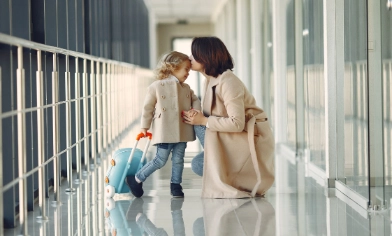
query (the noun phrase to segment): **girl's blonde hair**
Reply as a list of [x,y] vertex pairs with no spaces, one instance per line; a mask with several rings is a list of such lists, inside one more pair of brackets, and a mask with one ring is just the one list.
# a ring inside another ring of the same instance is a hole
[[164,79],[170,76],[174,71],[178,70],[180,66],[184,61],[189,60],[189,56],[183,53],[175,51],[170,52],[170,53],[163,55],[157,66],[156,71],[155,69],[156,76],[158,80]]

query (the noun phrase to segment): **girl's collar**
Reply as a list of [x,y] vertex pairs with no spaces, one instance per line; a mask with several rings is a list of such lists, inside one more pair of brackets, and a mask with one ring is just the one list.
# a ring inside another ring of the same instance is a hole
[[179,78],[177,78],[173,75],[168,76],[170,77],[164,78],[169,81],[173,81],[177,83],[179,83],[181,82],[177,79]]

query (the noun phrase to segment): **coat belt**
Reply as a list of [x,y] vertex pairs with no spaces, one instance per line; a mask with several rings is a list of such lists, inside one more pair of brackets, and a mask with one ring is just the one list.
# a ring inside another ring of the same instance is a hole
[[252,117],[247,123],[248,140],[250,149],[251,157],[253,163],[257,178],[257,181],[251,193],[251,197],[255,197],[257,190],[261,183],[261,175],[257,159],[257,157],[254,140],[254,128],[256,120],[256,118],[257,117],[253,116]]

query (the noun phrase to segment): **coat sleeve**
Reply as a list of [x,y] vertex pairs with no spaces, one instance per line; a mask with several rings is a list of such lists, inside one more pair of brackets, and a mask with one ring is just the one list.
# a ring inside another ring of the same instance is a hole
[[211,131],[228,132],[241,132],[244,130],[245,122],[245,109],[244,100],[245,88],[241,81],[235,78],[228,78],[219,85],[220,89],[216,89],[217,94],[214,96],[220,96],[223,102],[224,106],[226,110],[227,117],[209,116],[208,119],[208,126]]
[[155,106],[157,102],[156,94],[154,86],[149,86],[146,94],[143,107],[141,119],[141,128],[143,128],[150,129],[153,117],[154,116]]
[[192,89],[190,89],[192,102],[192,108],[197,110],[201,111],[201,103],[199,99],[196,95]]

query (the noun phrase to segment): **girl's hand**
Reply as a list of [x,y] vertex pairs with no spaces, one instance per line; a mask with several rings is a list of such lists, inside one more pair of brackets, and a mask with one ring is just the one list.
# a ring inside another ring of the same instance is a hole
[[202,112],[198,110],[193,109],[191,110],[182,112],[183,122],[193,125],[206,125],[208,119],[204,116]]
[[147,134],[148,129],[144,128],[141,128],[140,133],[143,133],[144,135],[145,138],[146,136],[146,132]]

